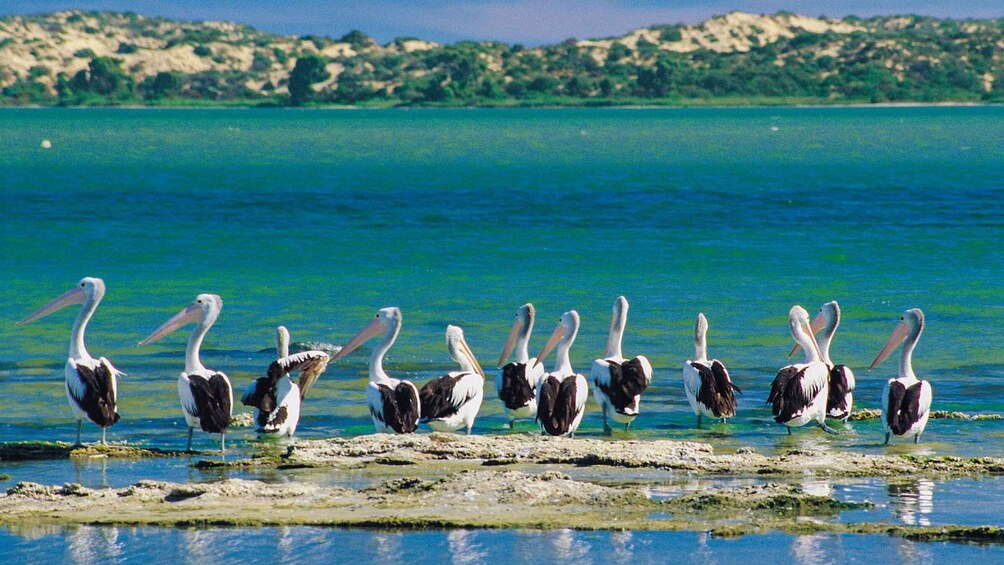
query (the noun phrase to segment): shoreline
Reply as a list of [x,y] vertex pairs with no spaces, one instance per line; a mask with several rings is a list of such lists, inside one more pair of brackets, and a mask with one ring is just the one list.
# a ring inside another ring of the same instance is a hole
[[[793,449],[768,458],[747,447],[732,453],[716,453],[710,444],[664,440],[615,441],[524,436],[397,435],[375,434],[350,438],[300,441],[291,452],[273,444],[259,444],[252,457],[220,462],[211,453],[196,453],[195,468],[271,470],[292,475],[281,483],[232,478],[206,483],[182,483],[142,480],[123,488],[90,489],[73,483],[53,487],[22,481],[0,494],[0,527],[31,525],[100,525],[180,527],[302,525],[380,529],[479,528],[705,531],[720,537],[774,532],[887,534],[915,540],[1004,544],[1004,529],[982,525],[907,526],[885,522],[842,522],[834,519],[843,511],[873,508],[870,502],[844,502],[797,482],[845,478],[973,478],[1004,475],[1004,458],[880,455]],[[118,446],[55,446],[48,447],[51,458],[102,458],[171,457],[194,454]],[[663,471],[702,483],[693,491],[668,497],[657,494],[665,476],[638,470]],[[352,473],[352,487],[330,484],[333,473]],[[608,478],[572,478],[590,467]],[[748,478],[764,484],[729,486],[734,478]],[[0,444],[0,458],[7,460],[13,444]]]

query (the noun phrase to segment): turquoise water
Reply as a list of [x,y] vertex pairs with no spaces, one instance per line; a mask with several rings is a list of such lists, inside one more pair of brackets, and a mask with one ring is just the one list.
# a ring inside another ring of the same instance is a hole
[[[764,406],[769,384],[791,347],[786,312],[796,302],[814,312],[823,301],[839,299],[844,319],[830,352],[858,373],[857,405],[877,408],[883,383],[896,372],[895,358],[870,372],[865,370],[906,308],[922,307],[928,322],[914,358],[915,371],[934,385],[934,409],[1004,413],[1004,366],[999,329],[1004,319],[1004,151],[1004,107],[929,108],[385,111],[0,109],[0,180],[4,213],[0,228],[0,271],[6,279],[0,311],[0,438],[73,440],[74,423],[63,393],[62,372],[73,308],[23,327],[12,324],[86,276],[104,277],[109,292],[88,329],[88,347],[129,374],[119,384],[121,422],[109,430],[110,440],[178,448],[186,441],[175,384],[183,363],[184,331],[141,349],[134,345],[202,291],[224,298],[224,311],[205,342],[203,363],[229,373],[237,391],[261,374],[272,357],[275,325],[286,324],[296,341],[346,342],[381,306],[400,306],[404,327],[386,362],[389,373],[423,382],[451,368],[443,337],[447,323],[459,324],[485,367],[493,367],[517,306],[532,300],[540,316],[532,348],[540,348],[563,310],[576,308],[583,320],[571,361],[583,373],[604,348],[613,300],[621,293],[631,301],[624,353],[648,355],[656,374],[634,427],[622,437],[699,439],[726,451],[747,444],[765,452],[794,447],[847,448],[865,452],[1004,455],[1004,422],[931,420],[922,444],[882,447],[878,421],[857,422],[832,437],[810,428],[787,437]],[[696,431],[680,383],[680,366],[693,352],[693,319],[701,310],[710,319],[709,353],[725,362],[744,393],[735,422]],[[301,438],[371,433],[372,425],[364,405],[366,350],[329,367],[304,404]],[[101,468],[58,462],[0,465],[13,481],[33,477],[119,486],[143,477],[179,480],[215,480],[183,462],[109,463]],[[501,406],[490,389],[474,433],[504,433]],[[600,436],[601,416],[591,403],[579,435]],[[253,434],[237,429],[228,445],[243,451]],[[217,441],[197,434],[196,447],[212,448]],[[97,427],[84,424],[85,441],[98,439]],[[515,432],[535,429],[526,421]]]

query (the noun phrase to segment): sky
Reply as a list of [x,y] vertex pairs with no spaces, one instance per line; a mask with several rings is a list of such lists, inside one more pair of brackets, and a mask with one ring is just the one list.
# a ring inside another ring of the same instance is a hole
[[769,14],[785,10],[809,16],[841,17],[903,14],[907,13],[954,18],[1004,18],[1004,0],[647,0],[242,0],[75,0],[0,0],[0,15],[23,15],[70,9],[132,11],[140,14],[192,20],[218,20],[239,22],[270,32],[289,35],[323,35],[337,38],[354,29],[361,30],[383,44],[398,37],[412,37],[445,43],[467,40],[492,40],[529,45],[557,43],[569,38],[581,39],[620,36],[633,29],[659,24],[694,23],[735,10]]

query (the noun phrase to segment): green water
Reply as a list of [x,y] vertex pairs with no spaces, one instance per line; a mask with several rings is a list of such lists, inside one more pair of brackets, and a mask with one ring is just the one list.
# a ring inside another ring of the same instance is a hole
[[[175,384],[183,365],[184,331],[142,349],[134,344],[203,291],[222,295],[225,309],[204,345],[203,362],[230,375],[238,392],[269,364],[275,325],[289,326],[295,341],[346,342],[381,306],[400,306],[404,327],[386,362],[389,374],[423,382],[451,368],[443,337],[446,324],[461,325],[484,366],[493,367],[517,306],[532,300],[540,317],[531,349],[539,349],[562,311],[575,308],[583,319],[571,362],[582,373],[603,352],[613,300],[622,293],[631,301],[624,353],[648,355],[656,374],[632,430],[614,437],[700,439],[724,450],[750,444],[765,452],[797,446],[884,453],[878,422],[858,422],[834,438],[807,428],[788,438],[763,405],[771,380],[791,347],[786,312],[796,302],[814,312],[825,300],[839,300],[844,319],[830,352],[858,373],[857,406],[877,408],[883,384],[896,370],[895,360],[865,371],[906,308],[922,307],[928,322],[914,358],[915,371],[934,386],[934,409],[1004,413],[1004,365],[999,328],[1004,320],[1004,151],[1004,107],[926,108],[388,111],[0,109],[0,180],[4,211],[0,229],[0,268],[5,280],[0,312],[0,431],[5,439],[73,439],[75,426],[63,392],[62,372],[73,308],[24,327],[12,324],[86,276],[104,277],[109,291],[88,329],[88,348],[128,373],[119,386],[122,421],[108,431],[110,440],[180,448],[186,439]],[[709,354],[724,361],[744,393],[734,423],[697,431],[683,393],[679,368],[693,353],[693,319],[700,310],[710,319]],[[364,402],[366,350],[331,366],[308,397],[298,434],[306,438],[372,432]],[[1004,455],[1002,423],[931,420],[922,445],[889,447],[890,452]],[[181,465],[87,471],[83,482],[120,485],[150,474],[175,480],[212,480]],[[501,407],[490,384],[474,433],[504,433]],[[74,469],[28,465],[12,472],[0,463],[0,472],[72,481]],[[579,435],[599,436],[601,417],[591,402]],[[253,436],[247,429],[231,435],[239,452]],[[85,441],[98,438],[95,426],[84,424]],[[210,448],[216,440],[197,436],[197,446]],[[536,429],[524,421],[517,434]]]

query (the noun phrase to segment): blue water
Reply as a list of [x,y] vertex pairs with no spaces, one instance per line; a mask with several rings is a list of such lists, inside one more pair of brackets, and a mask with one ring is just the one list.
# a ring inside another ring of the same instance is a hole
[[978,563],[1000,561],[1002,553],[999,548],[941,543],[918,543],[889,536],[760,534],[731,539],[690,532],[616,532],[469,530],[407,532],[330,529],[314,527],[203,529],[116,528],[85,526],[69,528],[26,528],[16,533],[0,531],[0,555],[39,561],[58,559],[74,563],[149,563],[152,558],[159,562],[184,563],[245,563],[251,555],[256,561],[270,563],[320,563],[343,562],[351,555],[354,563],[384,563],[393,562],[470,564],[507,562],[566,563],[713,563],[718,562],[818,564],[823,563],[932,563],[945,561]]
[[[575,307],[583,318],[571,361],[582,372],[603,352],[613,299],[623,293],[631,302],[624,353],[648,355],[656,374],[634,427],[614,437],[698,439],[725,451],[749,444],[766,453],[789,448],[849,449],[873,453],[1004,455],[1004,422],[932,420],[921,445],[882,446],[878,421],[857,422],[832,437],[808,428],[786,437],[763,404],[771,380],[791,347],[786,312],[796,302],[813,311],[824,301],[839,299],[844,319],[830,352],[858,373],[857,406],[877,408],[883,384],[896,370],[895,358],[870,372],[865,370],[906,308],[922,307],[928,322],[913,360],[916,374],[933,382],[935,409],[1004,413],[1004,365],[999,328],[1004,320],[1004,152],[1000,152],[1004,107],[966,108],[845,108],[395,111],[0,109],[0,182],[4,211],[0,227],[0,271],[6,278],[0,310],[0,438],[73,440],[76,427],[63,395],[62,372],[73,308],[19,328],[16,322],[87,275],[104,277],[109,291],[88,329],[88,347],[129,374],[119,384],[121,422],[108,431],[112,441],[178,449],[186,439],[174,384],[183,364],[184,331],[141,349],[134,345],[201,292],[220,293],[225,306],[203,349],[204,364],[228,373],[238,391],[267,367],[276,324],[289,326],[295,341],[346,342],[381,306],[401,306],[405,325],[386,362],[389,373],[423,382],[451,368],[442,335],[448,322],[460,325],[485,367],[493,367],[517,306],[532,300],[540,316],[531,348],[539,348],[562,311]],[[680,383],[680,366],[692,353],[693,318],[699,310],[710,319],[709,353],[725,362],[744,393],[734,422],[696,431]],[[371,433],[372,426],[364,404],[366,350],[331,366],[308,397],[298,435],[310,438]],[[185,461],[107,462],[100,468],[65,461],[0,465],[12,478],[118,486],[143,478],[214,481],[219,475],[194,470]],[[489,389],[474,433],[506,433],[500,405]],[[579,435],[599,436],[602,419],[591,403]],[[250,430],[236,430],[228,440],[237,457],[249,449]],[[197,434],[196,447],[212,449],[217,439]],[[84,425],[85,442],[98,439],[96,427]],[[534,431],[526,421],[515,433]]]

